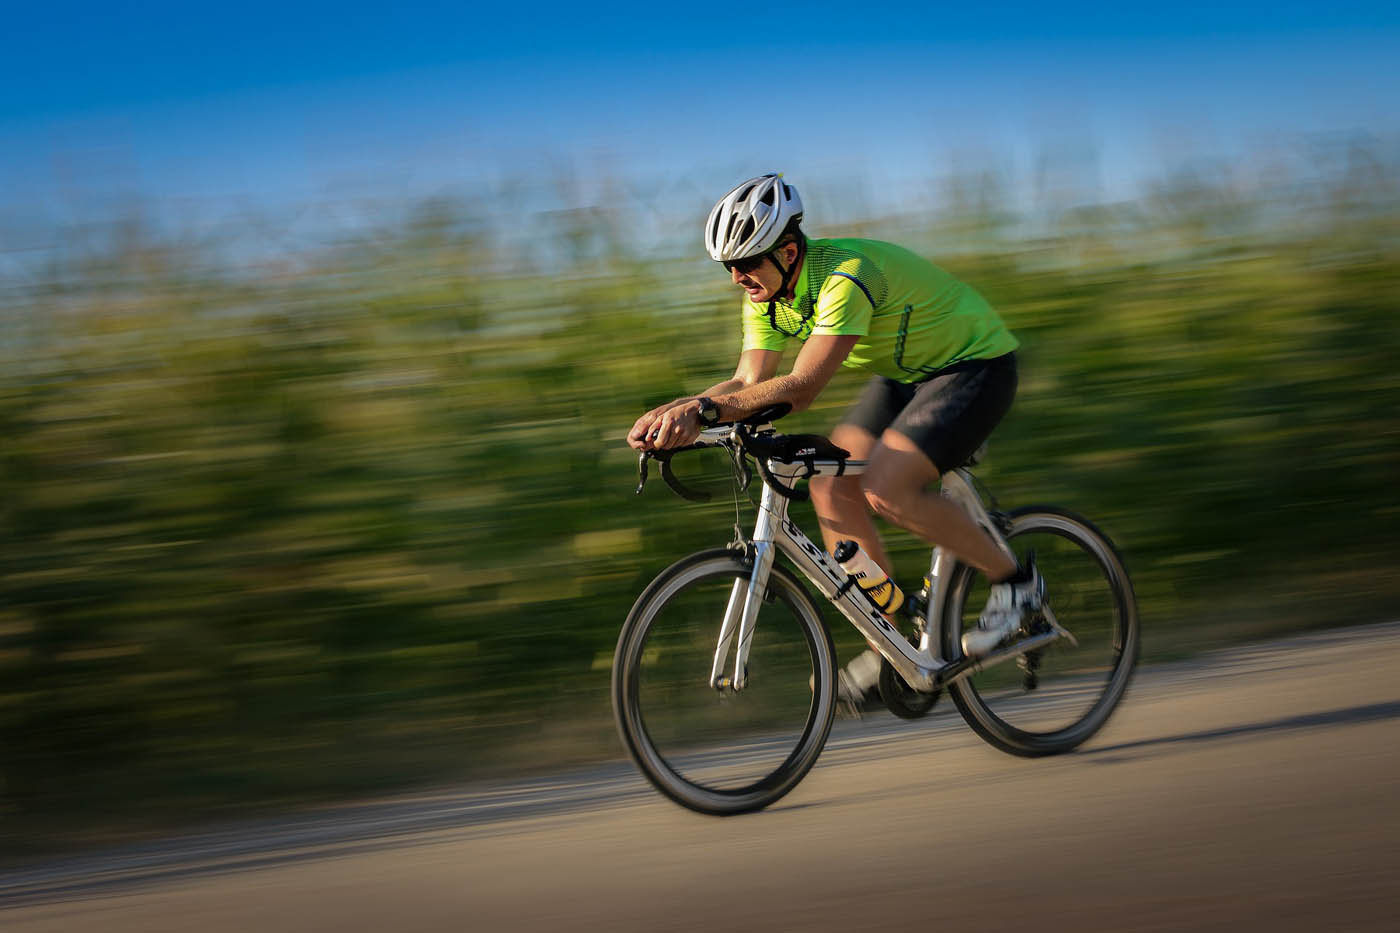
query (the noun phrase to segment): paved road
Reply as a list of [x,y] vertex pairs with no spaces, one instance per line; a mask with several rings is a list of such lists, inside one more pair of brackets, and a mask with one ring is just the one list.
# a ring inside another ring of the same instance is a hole
[[1396,930],[1400,923],[1400,639],[1400,623],[1334,631],[1213,654],[1191,662],[1143,669],[1118,716],[1096,740],[1072,756],[1032,761],[1004,756],[977,740],[948,707],[913,725],[885,715],[839,725],[823,759],[797,791],[764,813],[729,819],[701,818],[662,800],[622,764],[531,781],[333,809],[297,820],[255,825],[0,874],[0,928],[9,933],[303,931],[687,930],[1203,930]]

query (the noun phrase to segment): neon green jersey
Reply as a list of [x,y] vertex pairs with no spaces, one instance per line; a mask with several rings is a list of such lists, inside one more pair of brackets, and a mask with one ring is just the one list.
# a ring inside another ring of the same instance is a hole
[[1019,343],[980,294],[939,267],[897,245],[870,239],[810,239],[791,302],[776,301],[770,318],[767,301],[759,305],[746,298],[743,309],[744,349],[782,350],[790,337],[804,340],[811,335],[861,335],[843,364],[903,382],[917,382],[952,364],[966,360],[995,358],[1015,350]]

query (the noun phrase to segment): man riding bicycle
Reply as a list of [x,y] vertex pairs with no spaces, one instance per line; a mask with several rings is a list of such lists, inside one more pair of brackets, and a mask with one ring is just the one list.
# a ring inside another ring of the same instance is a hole
[[[804,211],[796,189],[776,173],[747,180],[727,193],[712,209],[705,226],[705,247],[743,290],[743,347],[734,376],[696,395],[677,399],[641,415],[629,433],[628,444],[639,450],[677,448],[694,442],[704,427],[741,419],[768,406],[784,403],[799,411],[811,404],[841,365],[873,374],[860,397],[830,434],[831,441],[869,464],[860,477],[812,477],[810,490],[828,552],[841,540],[853,540],[888,573],[892,568],[870,511],[951,552],[986,575],[994,586],[977,628],[963,636],[962,647],[967,656],[981,656],[1019,632],[1024,614],[1038,607],[1044,586],[1034,566],[1019,567],[958,507],[933,490],[941,475],[964,464],[1009,410],[1017,386],[1016,339],[981,295],[937,266],[896,245],[869,239],[808,239],[799,227]],[[879,656],[869,650],[841,671],[842,699],[858,704],[878,679]],[[803,342],[790,374],[776,374],[783,349],[791,337]]]

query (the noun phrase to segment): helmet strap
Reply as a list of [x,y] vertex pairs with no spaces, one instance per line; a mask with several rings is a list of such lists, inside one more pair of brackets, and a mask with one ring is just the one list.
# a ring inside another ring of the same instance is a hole
[[798,248],[798,253],[792,264],[785,269],[777,258],[778,248],[773,250],[766,255],[782,275],[780,286],[773,299],[770,299],[770,314],[773,313],[773,307],[777,298],[781,298],[787,295],[793,272],[797,269],[805,257],[805,238],[799,236],[796,241]]

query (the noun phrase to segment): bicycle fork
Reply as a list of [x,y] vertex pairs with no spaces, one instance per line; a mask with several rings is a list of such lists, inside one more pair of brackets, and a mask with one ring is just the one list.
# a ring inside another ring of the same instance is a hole
[[[748,653],[755,628],[759,608],[764,598],[774,557],[773,540],[758,540],[757,530],[753,544],[753,566],[749,578],[739,577],[734,582],[726,610],[710,675],[710,687],[720,690],[741,690],[746,682]],[[733,675],[724,675],[724,667],[736,630],[739,636]],[[767,512],[761,512],[759,522],[760,531],[765,523]]]

